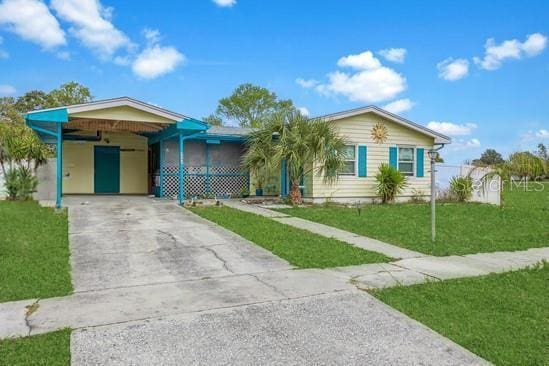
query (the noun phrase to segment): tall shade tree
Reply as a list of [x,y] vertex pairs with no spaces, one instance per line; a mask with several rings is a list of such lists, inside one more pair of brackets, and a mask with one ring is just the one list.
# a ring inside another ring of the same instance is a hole
[[299,185],[302,177],[311,173],[321,176],[325,182],[334,182],[338,177],[338,172],[344,167],[344,150],[346,143],[345,139],[338,135],[332,124],[320,119],[309,119],[296,111],[288,113],[274,113],[264,127],[251,133],[247,140],[248,149],[244,156],[245,165],[256,168],[267,167],[280,167],[282,161],[286,162],[290,185],[290,198],[293,204],[300,204],[302,199]]
[[503,163],[504,160],[501,154],[499,153],[494,149],[487,149],[482,153],[480,158],[473,161],[473,165],[480,166],[492,166],[497,165]]
[[250,127],[257,128],[262,127],[271,116],[280,112],[289,112],[295,109],[292,100],[279,100],[275,93],[271,92],[267,89],[250,83],[245,83],[237,87],[230,96],[220,100],[216,110],[216,114],[230,120],[238,122],[241,127]]
[[53,90],[48,94],[48,101],[49,107],[55,107],[78,104],[91,102],[93,98],[89,89],[83,85],[73,81],[61,85],[60,87]]
[[205,117],[203,117],[203,121],[213,126],[222,126],[223,124],[222,118],[215,114],[210,114],[209,116]]

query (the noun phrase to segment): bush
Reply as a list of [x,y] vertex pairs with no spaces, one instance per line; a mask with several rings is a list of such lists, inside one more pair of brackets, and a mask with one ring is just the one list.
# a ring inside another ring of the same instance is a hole
[[472,193],[473,189],[473,179],[469,176],[453,176],[450,181],[450,189],[452,193],[457,199],[460,202],[464,202],[471,198]]
[[31,169],[26,167],[20,166],[22,167],[12,168],[6,172],[5,181],[5,185],[8,196],[8,199],[15,200],[27,200],[32,199],[32,193],[35,192],[38,184],[38,180],[33,174]]
[[425,203],[426,201],[424,197],[425,196],[424,192],[415,188],[412,190],[410,201],[413,203]]
[[391,202],[394,201],[395,197],[403,191],[407,184],[406,179],[403,174],[393,167],[387,164],[381,164],[379,168],[379,172],[376,176],[377,185],[376,188],[377,195],[381,197],[383,203]]

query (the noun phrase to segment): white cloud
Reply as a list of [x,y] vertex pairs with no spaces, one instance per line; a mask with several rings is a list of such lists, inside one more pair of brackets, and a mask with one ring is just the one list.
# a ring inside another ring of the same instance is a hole
[[549,137],[549,130],[543,129],[539,129],[541,130],[536,131],[535,136],[536,134],[536,137],[544,139],[548,139]]
[[389,49],[385,49],[378,51],[378,55],[379,54],[387,60],[393,62],[399,63],[403,63],[404,62],[407,51],[406,49],[402,48],[391,48]]
[[[9,57],[9,53],[3,49],[0,48],[0,59],[8,59]],[[2,36],[0,36],[0,45],[2,45],[4,40]]]
[[306,117],[310,116],[310,111],[305,107],[300,107],[298,108],[297,108],[302,115]]
[[149,44],[155,44],[159,42],[161,37],[160,38],[160,34],[159,30],[155,29],[145,28],[142,33]]
[[99,0],[52,0],[51,5],[56,12],[58,16],[65,20],[73,25],[70,30],[72,34],[82,42],[86,46],[103,58],[109,58],[119,49],[123,47],[133,47],[128,37],[111,23],[112,12],[112,8],[103,7]]
[[310,80],[297,79],[296,82],[303,87],[308,88],[313,88],[319,93],[323,95],[332,96],[342,95],[352,101],[371,103],[387,101],[393,99],[400,93],[406,89],[406,79],[401,74],[390,68],[383,66],[379,60],[375,57],[371,51],[366,51],[359,54],[341,57],[336,64],[341,67],[348,67],[358,70],[354,72],[345,72],[337,70],[328,74],[328,81],[324,83],[318,82],[314,79]]
[[460,151],[464,150],[480,148],[482,145],[479,139],[475,138],[470,138],[472,139],[456,139],[452,141],[452,143],[446,148],[450,151]]
[[366,51],[360,54],[344,56],[338,60],[337,65],[341,67],[349,67],[361,70],[367,70],[376,69],[382,66],[381,65],[380,61],[375,57],[371,51]]
[[24,39],[38,44],[45,49],[49,49],[66,44],[65,34],[61,28],[58,21],[51,13],[48,8],[42,1],[36,0],[4,0],[0,5],[0,25],[4,24],[7,25],[7,29]]
[[439,72],[439,77],[445,80],[451,81],[455,81],[463,78],[468,75],[469,67],[469,61],[465,59],[459,59],[447,58],[447,59],[437,64],[437,68]]
[[297,84],[304,88],[312,88],[319,84],[320,83],[316,80],[312,79],[305,80],[307,79],[297,78],[296,81]]
[[386,105],[382,107],[389,112],[396,114],[402,113],[411,109],[416,104],[409,99],[400,99],[387,104]]
[[186,61],[185,56],[172,46],[160,46],[158,43],[161,38],[159,30],[146,28],[142,32],[147,42],[145,49],[132,61],[128,56],[124,57],[115,57],[114,62],[120,65],[125,65],[131,62],[133,72],[138,76],[144,79],[153,79],[163,75],[172,71],[180,64]]
[[481,145],[480,141],[476,138],[472,138],[474,139],[467,140],[465,143],[465,146],[468,147],[480,147]]
[[12,86],[7,84],[0,84],[0,95],[11,95],[16,93],[16,89]]
[[524,142],[533,141],[545,140],[549,140],[549,130],[545,129],[546,128],[541,128],[541,129],[534,131],[531,130],[521,136],[521,140]]
[[392,99],[401,92],[406,89],[406,80],[402,75],[387,67],[380,67],[375,69],[362,71],[352,74],[336,71],[328,75],[329,83],[320,85],[316,88],[320,93],[328,95],[332,94],[346,96],[349,100],[369,103],[374,102],[380,102]]
[[185,56],[179,52],[172,46],[164,47],[157,45],[152,45],[152,46],[145,48],[136,58],[132,65],[133,72],[140,77],[146,79],[153,79],[163,75],[172,71],[181,63],[185,61]]
[[522,45],[522,49],[526,54],[528,56],[535,56],[542,52],[546,48],[547,44],[547,37],[539,33],[535,33],[528,36],[526,40]]
[[547,37],[539,33],[535,33],[527,36],[525,41],[521,42],[516,39],[508,40],[504,41],[500,44],[496,44],[493,38],[487,39],[485,46],[485,54],[483,58],[478,57],[474,57],[474,62],[482,68],[486,70],[495,70],[501,67],[504,60],[511,59],[520,59],[525,56],[530,57],[537,55],[545,49],[547,45]]
[[448,136],[463,136],[470,135],[474,129],[478,127],[475,123],[460,124],[456,124],[448,122],[431,121],[427,125],[428,128]]
[[61,52],[57,52],[56,55],[59,59],[68,61],[71,60],[71,53],[68,51],[59,51]]
[[213,0],[213,2],[217,5],[221,7],[231,7],[235,5],[236,4],[236,0]]
[[131,64],[132,62],[131,58],[127,55],[125,56],[115,56],[113,60],[114,63],[121,66],[127,66]]

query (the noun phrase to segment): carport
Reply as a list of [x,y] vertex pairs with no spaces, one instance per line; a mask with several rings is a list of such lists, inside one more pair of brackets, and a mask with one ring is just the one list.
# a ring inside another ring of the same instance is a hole
[[[82,104],[28,112],[25,116],[27,125],[35,131],[44,142],[54,144],[56,149],[56,206],[61,207],[63,194],[155,194],[160,197],[176,197],[181,203],[187,195],[207,193],[212,190],[212,181],[223,182],[217,186],[234,191],[241,186],[249,187],[249,177],[247,172],[242,171],[239,164],[245,132],[240,129],[211,129],[205,122],[127,97],[123,97]],[[210,145],[222,145],[224,150],[220,155],[228,155],[225,151],[232,151],[231,165],[224,161],[213,167],[209,155]],[[185,151],[202,157],[199,169],[193,166],[185,167]],[[206,148],[184,147],[189,140]]]

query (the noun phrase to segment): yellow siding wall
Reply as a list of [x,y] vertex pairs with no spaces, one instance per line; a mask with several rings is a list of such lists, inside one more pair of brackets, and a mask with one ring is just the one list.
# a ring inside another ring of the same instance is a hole
[[147,138],[129,133],[103,133],[103,140],[99,142],[77,141],[63,141],[63,171],[64,175],[63,184],[63,193],[72,194],[94,194],[94,145],[118,146],[122,149],[135,149],[135,151],[120,151],[120,193],[125,194],[148,194],[147,174],[148,158],[148,151]]
[[106,108],[98,110],[84,112],[74,113],[71,114],[71,118],[84,118],[99,119],[118,120],[144,122],[159,123],[174,123],[174,121],[167,118],[143,111],[127,106],[120,106],[118,107]]
[[[430,163],[427,152],[433,145],[434,139],[374,114],[368,113],[363,115],[351,117],[333,122],[335,126],[344,137],[348,140],[350,144],[367,146],[367,177],[349,176],[340,176],[337,182],[331,185],[324,183],[322,177],[314,173],[313,180],[313,189],[312,196],[316,199],[324,199],[329,198],[333,199],[342,198],[346,199],[375,198],[376,176],[380,163],[389,163],[389,146],[408,145],[425,149],[424,156],[424,178],[408,177],[408,186],[400,197],[409,197],[415,189],[428,196],[430,189]],[[378,122],[383,122],[388,130],[388,140],[382,144],[375,144],[371,137],[372,127]],[[355,158],[358,160],[358,150]]]

